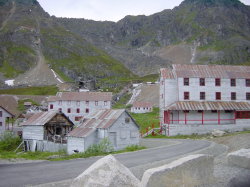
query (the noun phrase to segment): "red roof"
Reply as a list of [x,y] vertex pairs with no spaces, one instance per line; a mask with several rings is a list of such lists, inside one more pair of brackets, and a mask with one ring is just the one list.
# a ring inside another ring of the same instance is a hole
[[58,100],[67,101],[111,101],[112,99],[112,93],[110,92],[58,92],[56,96],[50,96],[48,99],[49,103],[51,101],[60,101]]
[[161,69],[161,75],[162,77],[167,79],[171,79],[179,77],[196,78],[250,78],[250,66],[239,66],[219,65],[194,65],[176,64],[172,64],[173,70],[165,68]]
[[134,102],[133,105],[133,107],[150,107],[148,108],[153,107],[153,104],[149,102]]

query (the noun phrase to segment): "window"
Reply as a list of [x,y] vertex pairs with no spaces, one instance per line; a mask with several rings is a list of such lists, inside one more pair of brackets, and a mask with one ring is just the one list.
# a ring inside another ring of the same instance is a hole
[[67,111],[69,113],[71,113],[71,108],[68,108]]
[[53,104],[50,104],[50,109],[53,109]]
[[184,92],[184,100],[189,100],[189,92]]
[[76,111],[78,113],[80,113],[80,109],[78,107]]
[[0,122],[0,126],[2,126],[2,122]]
[[249,92],[247,93],[246,94],[246,100],[250,100],[250,92]]
[[246,87],[250,87],[250,79],[246,79]]
[[184,78],[184,86],[189,86],[189,78]]
[[215,81],[215,86],[221,86],[221,79],[220,78],[216,78]]
[[128,117],[125,118],[125,123],[129,123],[130,122],[130,118]]
[[0,111],[0,117],[2,117],[2,111]]
[[89,105],[89,101],[86,101],[86,105]]
[[236,92],[231,92],[231,100],[236,100]]
[[62,108],[59,108],[58,111],[61,112],[62,112]]
[[239,119],[250,119],[250,111],[241,111],[236,113],[236,118]]
[[205,86],[205,78],[200,78],[200,86]]
[[236,85],[236,79],[231,79],[230,84],[231,82],[231,87],[235,87]]
[[85,111],[87,113],[89,113],[89,109],[87,107]]
[[200,92],[200,100],[205,100],[205,92]]
[[98,106],[98,101],[95,101],[95,106]]
[[221,92],[216,92],[216,100],[221,100]]
[[80,121],[81,117],[75,117],[75,121]]
[[78,106],[80,106],[80,101],[77,101],[76,104]]
[[107,106],[107,101],[104,101],[104,106]]

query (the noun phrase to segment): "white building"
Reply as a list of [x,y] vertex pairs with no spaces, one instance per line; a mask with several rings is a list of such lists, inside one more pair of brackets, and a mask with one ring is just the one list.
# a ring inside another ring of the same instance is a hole
[[50,96],[48,99],[48,109],[49,111],[54,110],[63,112],[65,115],[69,117],[71,121],[73,121],[76,125],[79,124],[80,120],[87,117],[92,113],[99,109],[110,109],[111,107],[112,93],[110,92],[58,92],[56,96]]
[[131,112],[134,113],[145,113],[152,112],[153,110],[153,104],[149,102],[134,102],[132,107],[131,108]]
[[0,106],[0,134],[1,134],[7,130],[13,130],[13,121],[10,119],[14,118],[14,114],[13,114],[6,109]]
[[99,143],[103,138],[108,138],[115,150],[119,150],[124,148],[130,145],[139,145],[139,127],[133,119],[126,110],[122,109],[113,110],[112,108],[108,110],[99,110],[94,113],[87,119],[85,119],[81,125],[71,131],[68,135],[68,139],[67,150],[68,154],[71,154],[75,152],[82,152],[86,151],[89,146],[95,144]]
[[200,133],[207,133],[214,129],[222,129],[232,131],[240,130],[250,127],[246,122],[250,122],[250,66],[234,66],[212,65],[179,65],[175,64],[171,69],[161,69],[160,88],[160,117],[161,125],[166,127],[166,134],[170,135]]

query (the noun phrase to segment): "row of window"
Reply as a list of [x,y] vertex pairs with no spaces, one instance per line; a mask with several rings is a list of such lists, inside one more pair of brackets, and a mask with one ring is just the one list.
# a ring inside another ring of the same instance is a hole
[[[72,113],[72,109],[71,108],[67,108],[67,113]],[[80,108],[77,108],[76,111],[76,113],[81,113],[81,112]],[[89,108],[86,108],[85,111],[85,113],[89,113],[90,112]],[[62,110],[62,108],[59,108],[60,113]]]
[[144,107],[140,108],[142,107],[135,107],[135,110],[139,110],[143,109],[144,110],[148,110],[152,108]]
[[[200,86],[204,86],[206,85],[205,78],[200,78],[199,81]],[[221,79],[219,78],[215,78],[215,86],[221,86]],[[189,78],[184,78],[183,81],[183,85],[185,86],[189,86]],[[231,87],[235,87],[236,85],[236,79],[230,79],[230,83]],[[250,87],[250,79],[245,79],[245,83],[246,87]]]
[[[76,101],[76,105],[79,106],[80,106],[80,101]],[[58,105],[62,105],[62,100],[60,100],[59,102],[58,100]],[[67,101],[67,105],[71,105],[72,101]],[[104,106],[107,106],[107,101],[104,101]],[[85,101],[85,104],[88,105],[89,105],[89,101]],[[98,101],[95,101],[95,105],[98,106]]]
[[[189,100],[190,98],[190,93],[188,92],[184,92],[184,100]],[[205,100],[206,98],[206,93],[204,92],[200,92],[200,100]],[[215,99],[217,100],[221,100],[221,92],[216,92],[215,95]],[[231,100],[236,100],[237,98],[236,92],[231,92]],[[250,100],[250,92],[247,92],[246,95],[246,100]]]

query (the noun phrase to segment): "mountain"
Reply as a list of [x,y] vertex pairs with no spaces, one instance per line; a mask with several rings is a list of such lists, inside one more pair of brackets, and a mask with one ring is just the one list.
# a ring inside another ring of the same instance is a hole
[[[134,78],[135,74],[141,76],[158,72],[159,68],[168,66],[172,63],[227,64],[250,64],[250,8],[237,0],[185,0],[177,7],[171,10],[167,10],[148,16],[128,16],[117,22],[102,22],[83,19],[61,18],[50,16],[42,9],[36,0],[0,0],[0,40],[1,44],[0,49],[1,78],[20,76],[20,80],[27,76],[21,76],[27,69],[33,69],[38,62],[42,62],[54,70],[65,80],[71,79],[76,80],[80,77],[84,79],[96,79],[105,85]],[[53,81],[44,81],[43,84],[54,83]],[[28,83],[22,81],[18,84]]]

